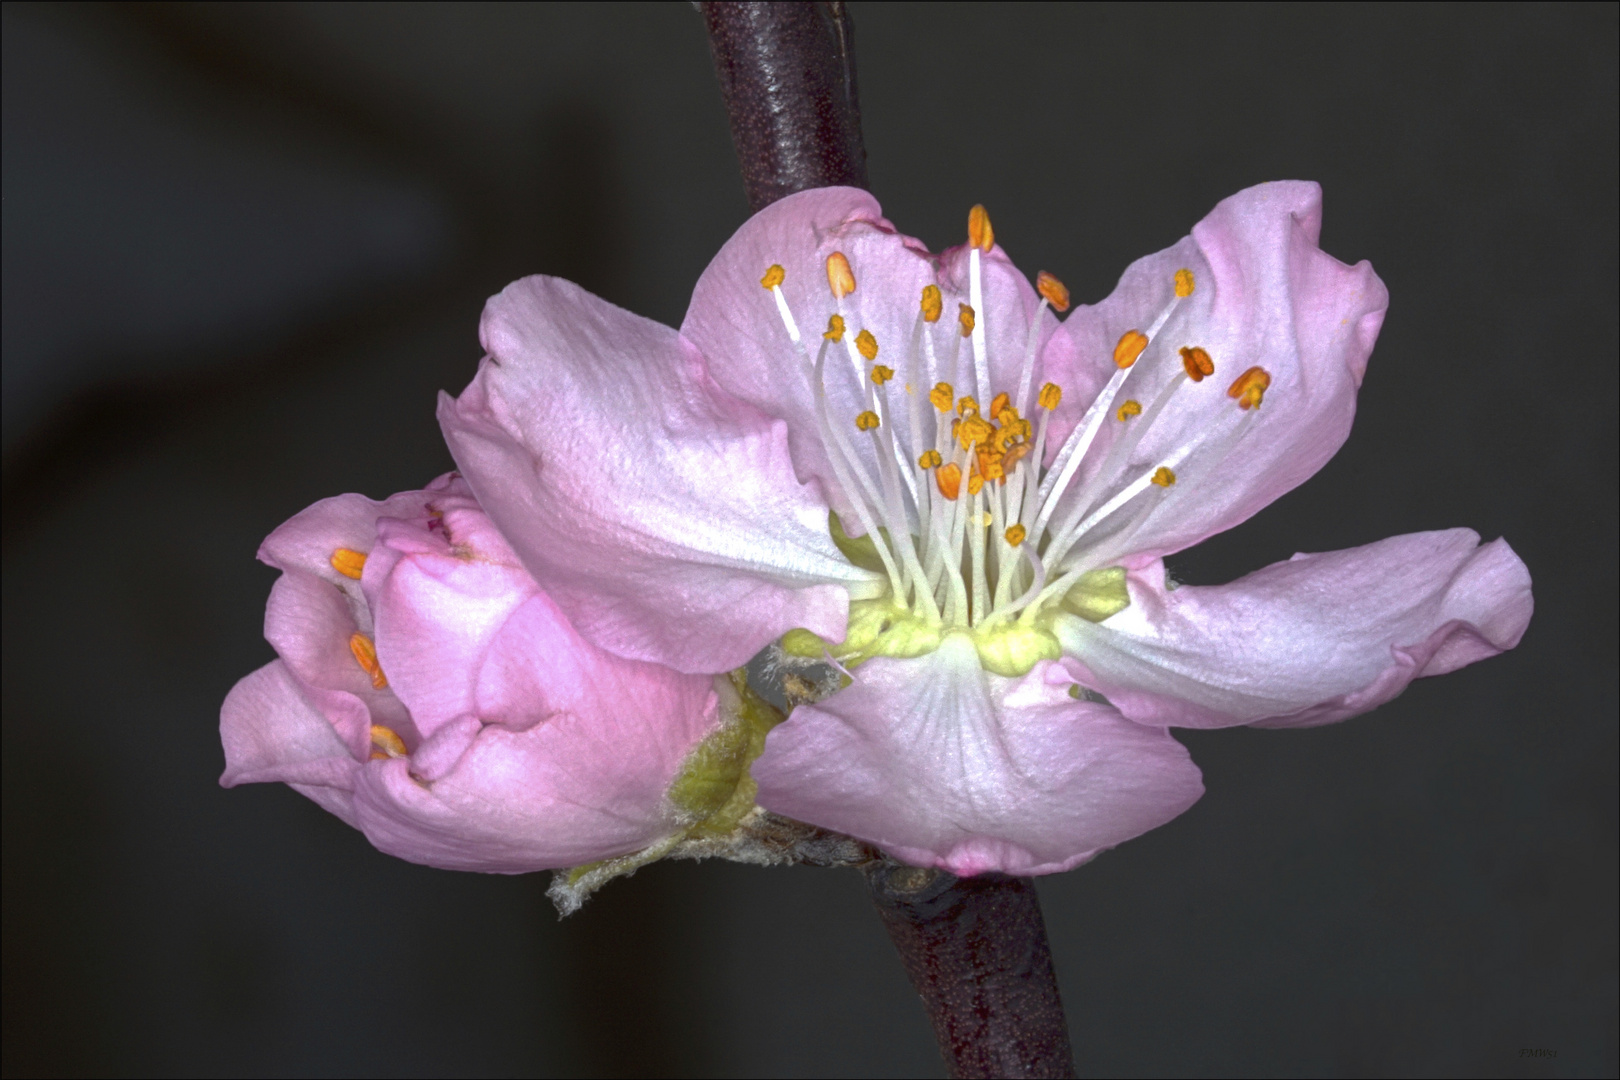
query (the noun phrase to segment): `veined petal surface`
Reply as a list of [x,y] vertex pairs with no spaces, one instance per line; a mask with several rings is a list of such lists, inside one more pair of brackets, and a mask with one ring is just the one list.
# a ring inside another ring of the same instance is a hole
[[1361,547],[1328,553],[1297,555],[1222,586],[1165,588],[1163,563],[1155,560],[1127,575],[1131,606],[1098,624],[1062,615],[1054,628],[1065,648],[1065,663],[1082,683],[1102,693],[1130,719],[1143,723],[1210,728],[1252,723],[1268,727],[1308,727],[1346,719],[1392,699],[1414,678],[1448,672],[1514,647],[1527,627],[1533,608],[1528,570],[1502,539],[1483,545],[1470,529],[1401,535]]

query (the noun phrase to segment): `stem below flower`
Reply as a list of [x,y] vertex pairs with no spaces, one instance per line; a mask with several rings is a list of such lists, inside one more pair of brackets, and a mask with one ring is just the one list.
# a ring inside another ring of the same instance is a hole
[[867,869],[867,879],[884,924],[927,1011],[950,1077],[1073,1077],[1075,1073],[1068,1033],[1036,891],[1032,879],[990,875],[962,879],[942,872],[880,862]]

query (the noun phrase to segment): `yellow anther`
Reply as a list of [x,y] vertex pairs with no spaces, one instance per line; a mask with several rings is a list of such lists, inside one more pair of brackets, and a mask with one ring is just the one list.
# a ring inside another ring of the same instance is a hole
[[773,264],[767,270],[760,283],[765,289],[770,290],[780,286],[785,279],[785,270],[781,265]]
[[1010,395],[1005,392],[1000,392],[993,398],[989,412],[991,416],[999,419],[1002,412],[1006,409],[1010,402]]
[[985,446],[996,430],[992,425],[974,413],[959,422],[954,433],[959,443],[964,449],[974,446]]
[[878,415],[873,410],[867,410],[860,413],[856,418],[855,423],[857,428],[862,431],[869,431],[875,429],[879,426],[880,422]]
[[1128,368],[1133,365],[1149,343],[1147,336],[1140,331],[1132,329],[1126,332],[1119,340],[1114,351],[1114,361],[1119,368]]
[[959,399],[956,410],[959,416],[964,416],[970,411],[977,415],[979,412],[979,407],[975,398],[970,395],[964,395]]
[[404,742],[396,732],[384,725],[371,725],[370,730],[370,743],[374,749],[369,756],[371,760],[407,757],[408,752]]
[[874,384],[881,386],[895,375],[893,370],[887,366],[879,364],[874,366],[871,373],[871,378]]
[[878,354],[879,348],[876,340],[869,330],[864,329],[857,334],[855,341],[858,352],[868,361],[874,360]]
[[1234,381],[1228,391],[1228,396],[1237,399],[1240,407],[1245,410],[1258,407],[1261,403],[1265,392],[1269,387],[1271,380],[1269,373],[1257,366],[1247,370]]
[[361,578],[367,558],[365,553],[346,548],[338,548],[332,554],[329,561],[333,569],[345,577],[356,580]]
[[988,213],[982,204],[976,204],[970,210],[968,226],[969,240],[971,245],[986,253],[990,252],[994,245],[994,233]]
[[941,317],[943,305],[941,291],[937,285],[930,284],[923,288],[921,299],[921,309],[924,320],[930,323],[937,322]]
[[949,383],[939,382],[929,394],[929,400],[940,413],[947,413],[951,411],[954,400],[954,389]]
[[960,468],[955,462],[943,465],[935,471],[936,486],[943,497],[948,500],[953,501],[959,497],[962,476]]
[[1177,480],[1176,474],[1172,470],[1167,467],[1161,466],[1154,473],[1151,478],[1151,482],[1156,485],[1167,488],[1175,484]]
[[845,331],[845,323],[842,315],[834,314],[829,319],[827,331],[823,335],[826,339],[836,342],[841,342]]
[[1193,272],[1186,268],[1180,268],[1174,276],[1175,295],[1179,298],[1184,298],[1191,295],[1195,289],[1195,278]]
[[1050,411],[1056,409],[1061,401],[1062,391],[1060,387],[1054,383],[1046,382],[1039,391],[1038,400],[1039,406]]
[[1036,283],[1037,292],[1048,302],[1053,309],[1060,312],[1066,311],[1070,305],[1070,292],[1058,278],[1043,270],[1038,273]]
[[1025,539],[1027,535],[1027,529],[1021,524],[1015,524],[1007,529],[1004,534],[1006,542],[1013,547],[1019,546]]
[[1142,407],[1140,403],[1134,399],[1130,399],[1123,403],[1116,412],[1116,416],[1119,421],[1123,422],[1134,416],[1140,415],[1142,411]]
[[371,639],[366,634],[355,632],[349,639],[350,650],[357,663],[368,675],[375,689],[387,688],[388,683],[378,661],[375,647]]
[[982,475],[975,473],[968,478],[968,490],[970,495],[975,495],[979,494],[983,487],[985,479]]
[[942,456],[938,450],[931,449],[926,451],[919,457],[918,462],[919,466],[924,469],[936,468],[942,464]]
[[1184,347],[1179,350],[1186,373],[1194,382],[1200,382],[1205,377],[1214,373],[1214,364],[1208,353],[1200,347]]
[[975,316],[973,308],[966,304],[959,303],[959,321],[961,329],[961,336],[966,337],[972,334],[975,324]]
[[835,298],[841,299],[856,290],[856,282],[849,261],[842,252],[834,252],[826,259],[826,270],[829,286]]
[[978,475],[989,481],[1002,481],[1006,478],[1002,455],[998,453],[979,454],[978,461]]

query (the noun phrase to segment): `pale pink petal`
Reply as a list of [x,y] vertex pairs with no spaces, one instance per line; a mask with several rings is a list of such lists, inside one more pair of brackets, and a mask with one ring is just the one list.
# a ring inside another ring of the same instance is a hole
[[284,782],[319,791],[319,803],[352,825],[356,824],[351,793],[360,767],[324,715],[306,697],[283,663],[276,660],[239,681],[227,697],[221,712],[220,732],[227,765],[219,783],[225,787],[258,782]]
[[424,738],[432,738],[442,725],[469,715],[522,731],[563,712],[614,724],[617,714],[631,712],[652,719],[700,716],[713,694],[710,679],[612,655],[583,640],[518,562],[510,547],[470,497],[448,496],[434,500],[436,515],[409,521],[387,518],[379,524],[379,544],[367,566],[367,585],[376,613],[378,655]]
[[866,596],[879,587],[876,577],[847,563],[828,536],[825,497],[794,479],[785,428],[713,386],[695,349],[674,331],[614,307],[567,282],[538,276],[514,283],[487,305],[481,335],[491,355],[460,399],[441,398],[439,417],[450,448],[479,501],[530,571],[588,639],[622,656],[666,663],[686,671],[710,672],[736,666],[786,630],[801,625],[835,641],[843,636],[850,591]]
[[1358,548],[1320,554],[1300,554],[1223,586],[1165,588],[1163,564],[1154,559],[1128,575],[1131,606],[1098,625],[1065,615],[1055,624],[1070,668],[1083,683],[1103,694],[1128,717],[1144,724],[1210,727],[1255,723],[1271,727],[1315,726],[1355,716],[1395,697],[1413,678],[1444,673],[1515,647],[1527,627],[1533,607],[1528,570],[1502,539],[1483,545],[1470,529],[1401,535]]
[[965,875],[994,871],[1024,875],[1063,871],[1179,815],[1203,793],[1199,773],[1184,748],[1165,732],[1132,724],[1106,705],[1072,698],[1068,675],[1048,661],[1018,679],[985,674],[970,639],[958,633],[928,656],[909,660],[875,658],[858,667],[854,684],[815,706],[800,706],[768,736],[765,751],[752,768],[762,806],[775,812],[864,839],[905,861]]
[[[1176,246],[1133,263],[1112,295],[1098,306],[1079,308],[1062,324],[1047,358],[1049,378],[1090,388],[1113,373],[1112,350],[1126,330],[1146,330],[1174,299],[1174,275],[1182,267],[1193,271],[1197,289],[1175,311],[1132,369],[1115,404],[1134,399],[1146,409],[1183,369],[1180,347],[1203,347],[1215,364],[1214,376],[1181,385],[1130,453],[1110,461],[1107,450],[1147,417],[1118,421],[1110,412],[1064,505],[1086,496],[1097,502],[1154,469],[1191,443],[1198,446],[1174,469],[1181,481],[1167,491],[1153,489],[1140,498],[1158,501],[1150,516],[1105,553],[1109,557],[1170,554],[1234,526],[1317,472],[1342,444],[1349,433],[1359,386],[1387,307],[1387,290],[1366,262],[1348,267],[1320,250],[1321,194],[1316,183],[1277,182],[1250,188],[1223,201]],[[1272,381],[1260,407],[1245,414],[1226,392],[1236,378],[1254,365],[1266,369]],[[1093,394],[1067,396],[1054,422],[1048,458]]]
[[[879,346],[876,361],[897,373],[888,387],[891,433],[900,440],[907,463],[933,444],[933,413],[925,394],[938,381],[950,380],[957,394],[976,394],[972,353],[964,347],[954,373],[947,369],[950,353],[960,342],[957,304],[970,302],[966,248],[957,247],[936,258],[920,242],[896,232],[869,192],[835,186],[788,195],[750,218],[717,254],[698,282],[681,332],[702,351],[717,384],[767,415],[787,421],[794,465],[799,479],[818,481],[853,534],[861,529],[832,464],[815,414],[808,362],[819,349],[831,315],[842,312],[848,341],[869,330]],[[991,391],[980,404],[987,410],[995,391],[1016,392],[1039,300],[1030,284],[998,247],[983,258],[984,311],[978,313],[987,333]],[[854,428],[854,417],[868,408],[864,361],[860,378],[843,344],[831,347],[823,370],[830,422],[842,426],[875,481],[877,441]],[[786,273],[781,287],[806,345],[794,346],[762,277],[771,265],[781,265]],[[829,290],[825,261],[836,251],[847,256],[857,288],[839,304]],[[931,284],[941,287],[944,315],[936,325],[920,323],[922,288]],[[907,392],[919,396],[919,411],[926,424],[921,443],[910,430]],[[916,335],[920,325],[932,336],[937,363],[931,367]],[[1036,349],[1057,327],[1050,312],[1040,321]]]
[[576,866],[636,851],[670,834],[682,825],[665,794],[693,746],[718,725],[713,691],[705,702],[684,698],[673,708],[660,710],[644,698],[600,702],[589,712],[560,712],[522,732],[460,719],[444,726],[411,758],[372,762],[364,771],[355,797],[359,825],[380,851],[441,868],[513,873]]

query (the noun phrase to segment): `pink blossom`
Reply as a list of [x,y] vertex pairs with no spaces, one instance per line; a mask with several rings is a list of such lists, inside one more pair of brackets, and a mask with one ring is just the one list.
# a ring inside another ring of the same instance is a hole
[[1510,548],[1463,530],[1416,534],[1273,565],[1223,587],[1175,587],[1160,560],[1238,524],[1316,472],[1348,437],[1358,389],[1388,301],[1368,263],[1348,267],[1319,250],[1320,191],[1313,183],[1281,182],[1248,189],[1223,202],[1180,243],[1131,265],[1110,298],[1058,320],[1068,293],[1045,274],[1035,289],[994,242],[988,218],[975,209],[968,245],[937,256],[895,230],[865,191],[825,188],[785,198],[747,221],[704,272],[680,332],[624,312],[557,278],[528,277],[489,302],[481,331],[488,358],[460,399],[441,398],[440,421],[462,473],[528,570],[588,640],[617,655],[703,674],[730,669],[776,641],[782,663],[836,659],[854,681],[774,728],[752,770],[763,808],[873,842],[904,861],[962,872],[1050,873],[1070,867],[1180,814],[1202,794],[1200,775],[1167,726],[1305,726],[1343,719],[1391,699],[1413,678],[1452,670],[1515,646],[1532,613],[1528,573]]
[[221,732],[228,764],[221,783],[284,781],[366,834],[379,850],[443,868],[511,872],[575,866],[648,848],[690,822],[666,795],[693,748],[721,723],[711,679],[612,655],[584,641],[521,565],[459,478],[452,473],[421,490],[377,502],[354,494],[325,499],[292,518],[264,541],[259,558],[282,571],[266,613],[266,636],[281,657],[238,682],[222,707]]

